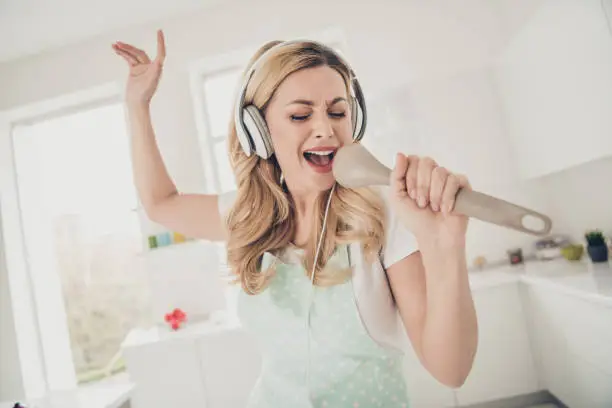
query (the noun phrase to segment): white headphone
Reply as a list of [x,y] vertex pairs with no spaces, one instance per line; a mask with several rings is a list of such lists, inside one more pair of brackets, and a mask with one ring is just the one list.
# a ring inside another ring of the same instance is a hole
[[252,104],[244,105],[246,90],[251,78],[257,70],[271,53],[281,47],[302,42],[315,45],[332,54],[347,67],[351,76],[351,89],[353,94],[348,97],[351,110],[353,137],[355,141],[361,140],[365,132],[367,120],[367,112],[361,87],[354,72],[345,59],[329,47],[323,44],[310,40],[293,40],[279,43],[266,51],[254,62],[251,68],[247,73],[238,93],[238,102],[235,106],[234,119],[238,139],[244,152],[249,156],[254,152],[262,158],[267,159],[275,153],[270,135],[264,116],[256,106]]

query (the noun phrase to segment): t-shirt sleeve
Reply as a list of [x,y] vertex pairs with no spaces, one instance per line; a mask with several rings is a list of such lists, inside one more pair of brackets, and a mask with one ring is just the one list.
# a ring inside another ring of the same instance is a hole
[[235,201],[237,192],[235,191],[232,191],[224,193],[218,195],[218,211],[223,221],[229,214],[229,212]]
[[384,268],[388,269],[390,266],[418,250],[418,247],[416,239],[412,232],[405,227],[398,218],[396,214],[393,210],[390,204],[388,188],[384,188],[380,191],[385,204],[386,216],[385,223],[385,238],[382,250],[381,259]]

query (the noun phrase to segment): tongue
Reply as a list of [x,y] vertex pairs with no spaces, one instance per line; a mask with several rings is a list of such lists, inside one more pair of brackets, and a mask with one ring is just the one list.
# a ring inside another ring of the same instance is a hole
[[320,166],[324,166],[329,164],[330,163],[330,159],[329,155],[325,155],[307,154],[309,161],[316,165]]

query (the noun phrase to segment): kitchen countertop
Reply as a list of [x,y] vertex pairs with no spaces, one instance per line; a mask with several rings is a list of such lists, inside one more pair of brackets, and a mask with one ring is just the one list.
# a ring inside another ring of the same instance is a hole
[[136,328],[131,330],[121,344],[122,349],[142,346],[148,344],[154,344],[161,341],[169,340],[174,341],[201,337],[207,335],[212,335],[225,332],[229,330],[242,330],[239,320],[231,318],[225,311],[220,311],[212,314],[209,320],[190,322],[180,330],[175,331],[171,329],[165,324],[160,324],[147,328]]
[[535,285],[540,285],[588,300],[604,304],[612,308],[612,263],[593,264],[588,259],[576,262],[569,262],[562,258],[548,261],[528,261],[521,265],[507,265],[496,267],[486,268],[481,271],[473,271],[469,273],[470,284],[473,291],[481,290],[485,288],[513,282],[522,282]]
[[[588,300],[598,302],[612,307],[612,263],[598,264],[592,264],[587,260],[576,262],[570,262],[562,259],[547,261],[527,261],[521,265],[507,265],[486,267],[482,270],[478,271],[473,270],[469,272],[470,286],[473,292],[501,285],[521,282],[527,284],[540,285]],[[212,316],[210,320],[199,322],[190,322],[183,330],[173,331],[164,324],[157,325],[146,329],[142,328],[131,330],[122,344],[122,348],[127,348],[155,343],[166,340],[178,340],[232,330],[240,330],[240,324],[237,320],[231,319],[226,313],[222,312]]]

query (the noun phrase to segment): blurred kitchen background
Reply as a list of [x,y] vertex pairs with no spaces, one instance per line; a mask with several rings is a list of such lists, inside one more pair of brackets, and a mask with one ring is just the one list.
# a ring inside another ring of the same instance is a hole
[[[545,403],[579,408],[612,407],[612,271],[608,257],[612,222],[612,1],[607,0],[321,1],[310,2],[219,0],[162,2],[137,0],[99,2],[60,0],[55,2],[6,0],[0,6],[0,294],[0,401],[34,401],[42,406],[155,408],[180,405],[219,408],[242,407],[259,369],[257,351],[236,320],[233,308],[235,289],[228,287],[223,245],[189,239],[150,222],[141,211],[132,181],[126,118],[122,99],[127,67],[110,47],[117,39],[155,53],[155,29],[162,28],[166,34],[167,63],[151,109],[159,145],[172,177],[182,192],[225,192],[235,188],[225,151],[225,136],[237,80],[252,52],[267,40],[308,37],[326,42],[345,54],[361,79],[370,116],[364,143],[382,161],[390,166],[397,151],[431,156],[444,166],[468,175],[474,188],[547,214],[554,220],[553,235],[543,239],[471,220],[468,236],[470,276],[479,315],[481,343],[474,371],[461,390],[441,388],[410,355],[406,364],[414,407],[525,407]],[[177,307],[187,314],[187,322],[174,332],[163,318]]]

